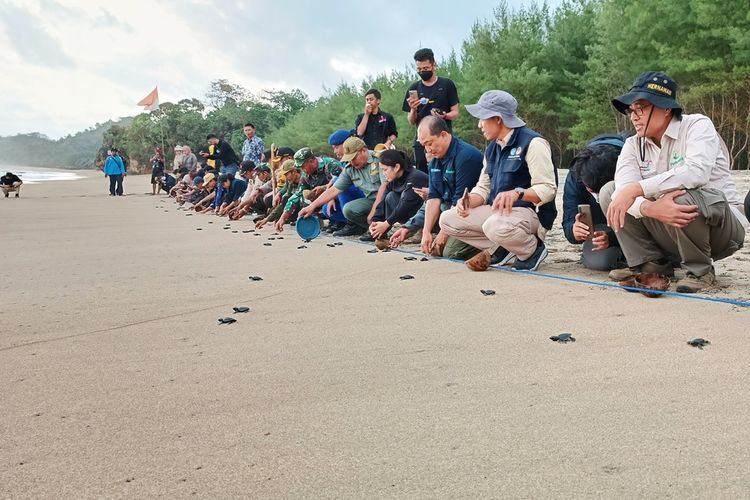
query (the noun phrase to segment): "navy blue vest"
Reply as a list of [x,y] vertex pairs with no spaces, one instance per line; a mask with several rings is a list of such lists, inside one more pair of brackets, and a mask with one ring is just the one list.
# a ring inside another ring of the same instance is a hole
[[[531,187],[531,178],[525,158],[530,143],[534,138],[541,137],[538,133],[526,126],[515,129],[508,144],[503,148],[494,140],[486,147],[485,154],[488,174],[491,180],[491,190],[487,201],[490,205],[499,193],[512,190],[517,187],[526,189]],[[555,200],[548,203],[541,205],[536,209],[533,203],[525,201],[517,201],[513,207],[528,207],[536,210],[542,226],[548,230],[552,228],[553,223],[557,215]],[[555,179],[557,184],[557,170],[555,166]]]

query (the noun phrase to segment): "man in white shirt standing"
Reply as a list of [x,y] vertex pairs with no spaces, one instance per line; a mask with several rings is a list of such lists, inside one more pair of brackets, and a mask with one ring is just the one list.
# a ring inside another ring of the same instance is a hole
[[638,77],[628,93],[612,100],[614,106],[620,113],[628,114],[637,134],[627,139],[618,160],[614,182],[605,185],[600,194],[601,204],[606,211],[609,224],[616,232],[630,269],[613,271],[610,275],[613,279],[625,279],[629,273],[653,272],[673,276],[672,262],[680,262],[687,276],[677,283],[677,293],[696,293],[715,284],[713,262],[730,256],[743,246],[746,229],[750,226],[743,212],[743,202],[730,175],[730,156],[724,143],[709,118],[699,114],[684,114],[676,98],[677,83],[661,72],[647,72]]

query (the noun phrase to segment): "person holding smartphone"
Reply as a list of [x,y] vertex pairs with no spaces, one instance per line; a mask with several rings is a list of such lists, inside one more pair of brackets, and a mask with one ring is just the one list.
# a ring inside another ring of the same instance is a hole
[[581,264],[588,269],[599,271],[607,271],[626,267],[625,259],[614,231],[607,224],[606,217],[598,202],[598,194],[603,186],[614,179],[617,159],[624,143],[624,138],[617,135],[603,135],[595,138],[583,149],[576,154],[569,168],[569,172],[564,185],[563,206],[563,229],[566,238],[571,244],[582,244]]
[[[433,51],[428,48],[418,49],[414,55],[417,72],[421,80],[412,84],[406,92],[402,108],[408,115],[409,123],[418,127],[423,118],[430,116],[436,116],[444,119],[448,125],[448,129],[452,131],[452,122],[459,117],[459,96],[454,82],[447,78],[437,76],[436,72],[437,68]],[[417,169],[427,172],[427,163],[424,148],[415,137],[413,145]]]

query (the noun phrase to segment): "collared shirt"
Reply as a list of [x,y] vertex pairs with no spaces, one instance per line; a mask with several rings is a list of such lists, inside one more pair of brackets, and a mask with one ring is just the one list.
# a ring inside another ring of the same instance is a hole
[[361,189],[366,197],[375,197],[380,187],[381,183],[387,182],[387,178],[382,174],[378,165],[370,155],[366,165],[361,168],[356,168],[350,164],[346,165],[335,182],[334,187],[344,192],[353,185]]
[[241,152],[243,161],[253,161],[257,166],[262,160],[264,149],[264,142],[258,137],[253,135],[252,139],[246,139],[244,140]]
[[301,208],[306,202],[305,192],[321,186],[326,186],[333,176],[329,171],[329,165],[334,166],[339,165],[339,162],[331,158],[319,158],[318,167],[315,172],[309,174],[302,172],[300,184],[296,192],[291,195],[284,209],[286,213],[294,208]]
[[465,189],[474,189],[484,165],[482,153],[475,147],[457,138],[453,137],[446,153],[442,158],[434,158],[429,164],[429,188],[428,199],[440,198],[442,203],[454,206],[463,195]]
[[182,162],[181,166],[189,171],[193,170],[196,168],[197,164],[197,158],[195,154],[191,153],[190,155],[184,156]]
[[629,137],[626,141],[618,160],[615,176],[616,190],[612,197],[617,197],[617,190],[628,184],[639,182],[643,190],[645,196],[637,198],[628,211],[633,217],[642,218],[641,205],[647,199],[655,199],[668,192],[681,189],[693,189],[703,187],[716,188],[724,193],[734,214],[747,229],[749,223],[743,214],[744,210],[743,202],[738,193],[730,173],[729,153],[710,119],[700,114],[682,115],[682,119],[673,118],[666,130],[659,147],[649,138],[639,141],[645,145],[644,161],[640,157],[638,136]]
[[[555,199],[557,188],[554,171],[554,167],[551,156],[551,149],[548,141],[540,137],[536,137],[530,141],[525,158],[531,179],[531,188],[542,201],[538,205],[550,202]],[[486,157],[483,162],[484,167],[476,185],[471,192],[482,197],[490,205],[494,200],[487,200],[492,188],[491,179],[487,172]],[[502,139],[498,139],[497,143],[503,148],[507,145],[513,135],[513,130]]]

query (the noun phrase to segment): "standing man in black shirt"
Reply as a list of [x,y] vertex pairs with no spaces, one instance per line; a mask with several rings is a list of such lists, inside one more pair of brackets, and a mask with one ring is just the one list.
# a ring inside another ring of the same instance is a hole
[[223,163],[220,168],[220,173],[225,174],[232,174],[233,177],[237,174],[239,167],[239,159],[229,143],[220,139],[214,134],[209,134],[207,137],[208,144],[214,146],[214,152],[211,154],[204,152],[200,153],[202,157],[211,160],[219,160]]
[[[408,122],[418,127],[423,118],[430,115],[441,117],[446,121],[448,128],[452,131],[452,121],[457,119],[459,115],[459,96],[454,82],[449,79],[437,76],[436,71],[437,67],[432,50],[428,48],[418,49],[414,55],[417,71],[421,79],[410,86],[406,94],[402,107],[404,112],[408,112]],[[423,146],[415,139],[413,145],[415,155],[416,167],[427,173],[427,163]]]
[[374,150],[375,146],[380,143],[385,144],[389,150],[391,145],[398,135],[395,120],[391,114],[384,112],[380,109],[381,93],[376,89],[369,89],[365,95],[365,106],[364,113],[359,114],[355,121],[356,135],[362,139],[370,150]]

